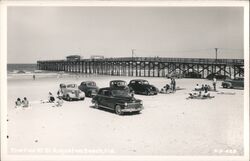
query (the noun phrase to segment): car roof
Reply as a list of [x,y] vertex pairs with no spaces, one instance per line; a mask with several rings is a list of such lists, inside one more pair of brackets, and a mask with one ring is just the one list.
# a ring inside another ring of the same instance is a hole
[[77,85],[76,83],[60,83],[61,86],[61,84],[64,85],[68,85],[72,84]]
[[112,80],[109,82],[117,82],[115,81],[120,82],[127,82],[123,80]]
[[112,88],[108,87],[104,87],[106,88],[102,88],[98,89],[101,91],[102,90],[110,90]]
[[84,81],[80,83],[90,83],[94,82],[95,84],[95,81]]
[[134,80],[130,80],[133,81],[148,81],[144,79],[132,79]]

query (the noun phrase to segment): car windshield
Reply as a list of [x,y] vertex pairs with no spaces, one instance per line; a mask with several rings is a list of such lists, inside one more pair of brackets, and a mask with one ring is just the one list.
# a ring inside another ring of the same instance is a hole
[[78,86],[75,84],[71,84],[67,85],[67,88],[76,88]]
[[141,82],[143,83],[141,84],[149,84],[149,82],[145,80]]
[[87,86],[96,86],[96,83],[94,82],[89,82],[88,81]]
[[235,78],[235,80],[242,81],[244,81],[244,78],[237,77],[239,78]]
[[112,95],[115,96],[129,96],[129,92],[125,90],[112,90]]
[[126,86],[126,82],[116,82],[118,83],[113,83],[116,84],[118,86]]

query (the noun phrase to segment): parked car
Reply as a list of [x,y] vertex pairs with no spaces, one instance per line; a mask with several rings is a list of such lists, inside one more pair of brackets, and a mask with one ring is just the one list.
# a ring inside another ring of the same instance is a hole
[[142,100],[137,99],[131,96],[130,96],[128,91],[123,89],[116,89],[108,87],[106,88],[101,88],[98,93],[97,95],[92,98],[92,103],[93,103],[95,108],[104,108],[109,109],[115,111],[116,114],[121,115],[124,113],[129,112],[139,112],[143,109],[143,105]]
[[78,88],[85,93],[85,96],[90,97],[92,97],[97,94],[97,93],[99,89],[95,82],[93,81],[84,81],[83,83],[82,81]]
[[225,75],[223,75],[216,73],[211,73],[213,74],[209,74],[206,78],[210,80],[211,80],[215,77],[217,80],[221,80],[230,79],[230,77]]
[[201,78],[201,74],[200,74],[196,72],[187,72],[189,73],[185,73],[184,76],[186,78]]
[[85,98],[85,93],[81,91],[78,89],[78,85],[76,84],[60,84],[60,89],[62,93],[62,98],[68,100],[66,101],[77,100],[84,100]]
[[133,81],[132,79],[128,85],[130,89],[131,87],[131,90],[133,90],[135,94],[153,95],[157,95],[159,93],[159,89],[154,86],[155,85],[150,85],[148,81],[147,80],[139,79],[134,79]]
[[109,87],[113,89],[124,89],[128,91],[128,92],[132,92],[131,91],[126,82],[127,81],[121,80],[113,80],[111,81],[110,82],[110,86]]
[[236,78],[234,79],[226,79],[226,80],[221,83],[223,84],[221,84],[223,88],[228,88],[243,87],[244,89],[244,78]]
[[168,74],[165,76],[168,78],[183,78],[183,75],[181,73],[173,72]]

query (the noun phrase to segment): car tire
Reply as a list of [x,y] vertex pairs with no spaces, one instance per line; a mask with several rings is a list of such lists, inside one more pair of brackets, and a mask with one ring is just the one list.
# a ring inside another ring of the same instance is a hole
[[97,101],[95,101],[94,106],[97,110],[99,107],[99,105]]
[[67,101],[71,101],[71,99],[69,95],[67,95],[66,98]]
[[228,86],[229,85],[225,84],[224,83],[223,88],[228,88]]
[[91,97],[91,93],[92,93],[90,90],[88,93],[87,91],[87,96],[90,97]]
[[115,108],[115,113],[119,115],[122,115],[123,114],[121,110],[121,106],[120,105],[116,105]]

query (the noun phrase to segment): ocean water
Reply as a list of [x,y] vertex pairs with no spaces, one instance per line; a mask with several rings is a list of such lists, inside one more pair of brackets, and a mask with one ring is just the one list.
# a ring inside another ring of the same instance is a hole
[[7,72],[10,73],[33,73],[36,69],[37,71],[37,64],[7,64]]

